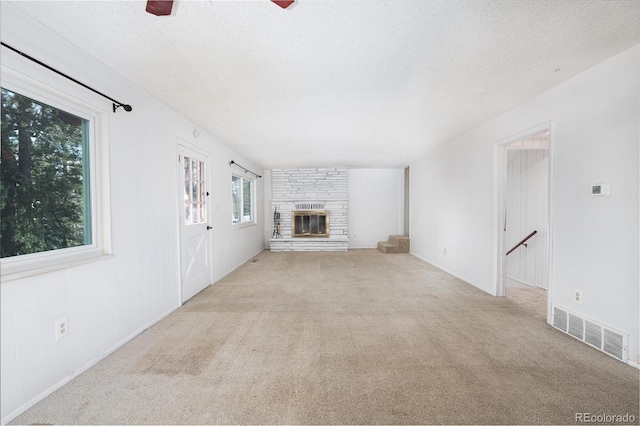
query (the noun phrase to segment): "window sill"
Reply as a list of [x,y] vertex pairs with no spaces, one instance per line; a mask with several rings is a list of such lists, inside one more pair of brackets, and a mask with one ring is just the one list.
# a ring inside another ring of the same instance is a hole
[[48,256],[38,259],[32,259],[17,261],[9,260],[11,261],[4,260],[0,261],[1,283],[7,282],[69,268],[88,263],[109,259],[114,255],[105,253],[100,249],[91,249],[79,252]]
[[234,230],[239,229],[245,228],[257,225],[257,222],[255,221],[250,221],[252,222],[233,223],[232,222],[232,227]]

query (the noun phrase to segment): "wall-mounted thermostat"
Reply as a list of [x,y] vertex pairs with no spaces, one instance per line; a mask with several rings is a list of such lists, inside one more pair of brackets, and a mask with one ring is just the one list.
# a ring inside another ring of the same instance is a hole
[[610,183],[600,183],[592,185],[591,190],[591,195],[594,196],[610,196]]

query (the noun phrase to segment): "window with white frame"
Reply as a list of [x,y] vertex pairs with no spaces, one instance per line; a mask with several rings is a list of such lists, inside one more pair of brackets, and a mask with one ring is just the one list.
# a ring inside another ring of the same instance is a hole
[[255,181],[245,176],[233,174],[232,177],[232,203],[233,207],[232,216],[232,224],[254,223],[255,216],[254,211],[254,191]]
[[206,197],[206,185],[205,162],[185,155],[183,158],[184,180],[185,185],[184,198],[184,224],[188,225],[205,223],[207,220]]
[[97,151],[96,130],[99,114],[54,93],[22,81],[17,84],[3,79],[1,86],[1,112],[0,207],[0,256],[4,274],[68,263],[74,258],[103,254],[101,245],[98,188],[96,172]]

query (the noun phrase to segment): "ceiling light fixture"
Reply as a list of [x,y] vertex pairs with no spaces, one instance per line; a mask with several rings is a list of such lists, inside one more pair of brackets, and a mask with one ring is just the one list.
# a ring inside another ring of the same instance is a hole
[[288,8],[290,5],[294,3],[294,0],[270,0],[274,3],[284,9]]
[[[146,12],[158,16],[169,16],[172,12],[173,0],[148,0],[146,3]],[[294,3],[294,0],[270,0],[275,4],[284,9],[288,8],[292,4]]]
[[171,15],[173,0],[148,0],[146,4],[146,12],[153,14],[157,16],[166,16]]

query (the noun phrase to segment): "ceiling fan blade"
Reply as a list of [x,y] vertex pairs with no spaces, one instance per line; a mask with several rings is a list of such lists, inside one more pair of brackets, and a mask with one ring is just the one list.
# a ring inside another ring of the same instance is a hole
[[285,9],[295,2],[293,1],[295,0],[270,0],[274,3],[284,9]]
[[165,16],[170,15],[172,10],[173,0],[148,0],[146,4],[146,12],[153,14],[157,16]]

